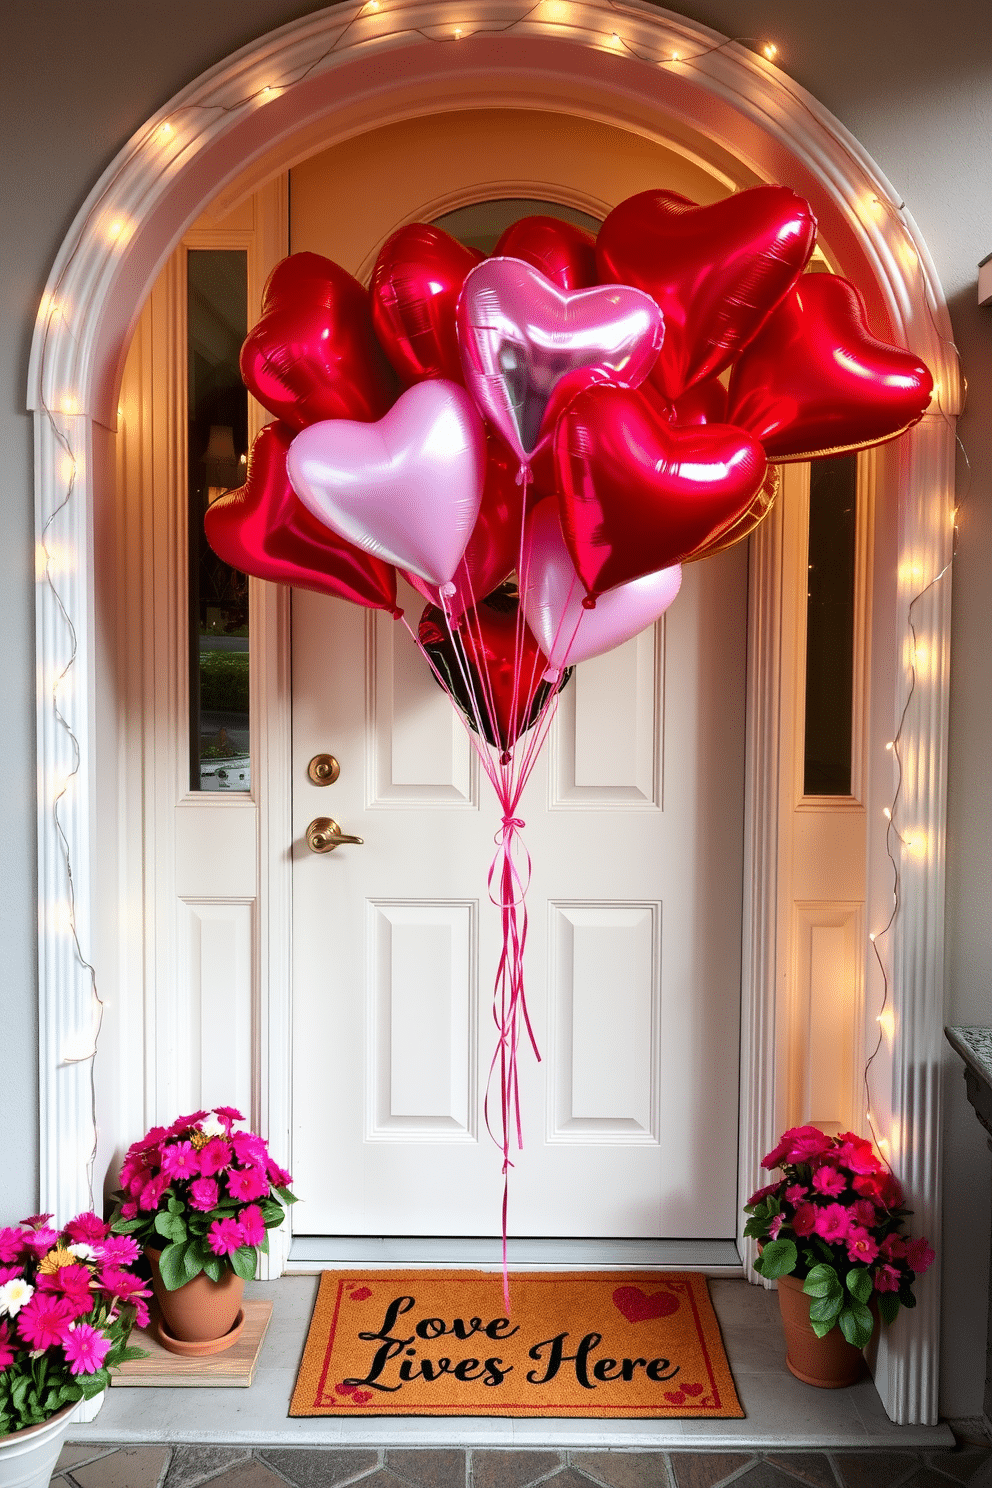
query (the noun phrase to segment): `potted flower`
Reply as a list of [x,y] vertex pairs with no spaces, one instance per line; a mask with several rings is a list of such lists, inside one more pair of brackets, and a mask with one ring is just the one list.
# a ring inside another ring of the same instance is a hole
[[261,1136],[234,1127],[245,1119],[233,1107],[219,1107],[214,1112],[199,1111],[178,1118],[168,1127],[155,1127],[128,1150],[121,1171],[113,1227],[115,1234],[132,1237],[144,1248],[152,1268],[152,1281],[162,1315],[158,1338],[173,1352],[192,1355],[219,1352],[235,1343],[243,1323],[241,1304],[244,1282],[255,1277],[258,1251],[268,1252],[267,1231],[283,1222],[286,1205],[296,1201],[289,1188],[292,1176],[273,1161]]
[[117,1235],[93,1213],[83,1213],[59,1231],[48,1225],[52,1215],[37,1215],[0,1230],[0,1485],[9,1482],[40,1488],[48,1482],[75,1404],[100,1394],[110,1382],[110,1370],[128,1358],[143,1357],[141,1350],[127,1346],[132,1325],[148,1320],[146,1300],[151,1294],[131,1268],[139,1255],[138,1245],[129,1237]]
[[908,1213],[898,1181],[876,1156],[870,1142],[848,1131],[832,1137],[810,1125],[788,1130],[761,1166],[782,1171],[781,1179],[753,1194],[744,1209],[749,1217],[744,1233],[761,1241],[761,1252],[754,1268],[767,1279],[776,1279],[788,1344],[787,1365],[794,1374],[810,1383],[832,1386],[850,1383],[863,1369],[861,1351],[872,1336],[876,1315],[891,1323],[901,1306],[914,1307],[913,1282],[931,1265],[935,1254],[924,1237],[913,1239],[902,1232]]

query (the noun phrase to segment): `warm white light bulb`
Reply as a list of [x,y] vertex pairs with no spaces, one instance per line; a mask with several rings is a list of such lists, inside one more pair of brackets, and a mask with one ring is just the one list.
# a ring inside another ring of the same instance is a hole
[[768,43],[763,48],[765,57],[771,60],[777,55],[777,48],[774,44]]
[[883,807],[882,813],[886,820],[891,821],[892,817],[891,811],[889,807]]

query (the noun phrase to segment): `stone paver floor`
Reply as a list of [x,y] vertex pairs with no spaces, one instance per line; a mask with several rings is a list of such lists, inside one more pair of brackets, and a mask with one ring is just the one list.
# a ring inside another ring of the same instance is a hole
[[961,1443],[955,1449],[912,1451],[863,1450],[739,1451],[516,1450],[419,1448],[378,1450],[322,1447],[129,1446],[70,1444],[64,1449],[52,1480],[53,1488],[196,1488],[203,1483],[219,1488],[380,1488],[549,1488],[721,1488],[731,1484],[745,1488],[962,1488],[992,1488],[992,1447]]

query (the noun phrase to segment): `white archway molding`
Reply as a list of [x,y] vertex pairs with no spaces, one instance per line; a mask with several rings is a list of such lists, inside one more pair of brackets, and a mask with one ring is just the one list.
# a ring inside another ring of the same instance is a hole
[[[862,287],[877,332],[925,357],[939,382],[933,410],[910,435],[879,454],[870,760],[869,923],[881,929],[891,908],[891,878],[880,808],[892,798],[891,756],[883,745],[894,734],[907,690],[908,603],[949,561],[953,510],[953,419],[959,400],[958,375],[944,299],[924,244],[883,176],[847,132],[791,79],[745,48],[655,6],[584,0],[471,0],[459,9],[460,39],[444,0],[382,0],[377,11],[347,3],[309,16],[251,44],[189,85],[131,139],[89,194],[54,264],[32,343],[28,400],[36,421],[36,533],[51,582],[37,585],[42,1206],[63,1215],[89,1203],[86,1166],[92,1144],[90,1065],[94,1010],[90,977],[66,923],[69,894],[84,958],[125,908],[94,887],[114,883],[119,803],[98,784],[99,750],[116,749],[114,634],[109,633],[95,576],[101,569],[100,493],[112,479],[118,388],[129,337],[156,275],[188,224],[219,196],[247,191],[316,150],[385,122],[456,107],[549,107],[638,131],[694,155],[731,184],[779,180],[811,199],[834,265]],[[892,1136],[894,1163],[913,1198],[920,1228],[932,1235],[939,1224],[939,1118],[949,586],[943,579],[913,611],[929,655],[901,735],[906,768],[900,808],[920,849],[901,863],[901,913],[884,941],[895,1012],[894,1032],[873,1068],[873,1103]],[[773,719],[752,718],[744,993],[742,1187],[752,1182],[761,1155],[774,1141],[775,861],[777,846],[777,764],[767,746]],[[877,1381],[890,1414],[899,1421],[935,1421],[939,1323],[937,1285],[929,1281],[881,1349]],[[752,657],[754,673],[775,675],[775,598],[770,594],[762,641]],[[756,552],[756,567],[769,562],[772,533]],[[53,707],[55,686],[75,746]],[[76,660],[60,682],[74,643]]]

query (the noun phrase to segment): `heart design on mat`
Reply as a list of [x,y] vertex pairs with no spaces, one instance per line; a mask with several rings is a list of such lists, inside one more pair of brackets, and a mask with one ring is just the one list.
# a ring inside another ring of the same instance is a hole
[[668,1391],[664,1392],[664,1397],[670,1404],[678,1406],[685,1404],[687,1399],[686,1394],[680,1390]]
[[521,461],[529,461],[540,443],[546,407],[560,380],[585,368],[600,368],[615,382],[632,388],[644,380],[656,359],[664,334],[662,317],[651,296],[625,284],[611,284],[569,293],[559,291],[540,271],[515,258],[491,258],[468,274],[458,301],[457,320],[465,382],[482,413],[492,422]]
[[681,1387],[682,1391],[688,1396],[695,1398],[701,1395],[705,1387],[700,1383],[683,1383]]
[[590,595],[596,595],[695,556],[724,535],[749,507],[765,479],[766,459],[760,444],[745,431],[725,425],[672,426],[651,402],[635,390],[606,386],[589,388],[577,395],[558,423],[554,444],[562,529],[574,566]]
[[645,1293],[641,1288],[634,1286],[623,1286],[616,1289],[612,1295],[613,1303],[627,1320],[632,1323],[671,1316],[678,1311],[680,1303],[677,1297],[668,1292]]
[[298,253],[283,260],[271,273],[263,294],[262,316],[244,341],[239,362],[245,384],[264,407],[296,429],[327,418],[378,420],[391,404],[397,391],[395,377],[374,335],[368,292],[345,269],[318,254]]
[[350,1300],[355,1301],[360,1301],[365,1300],[372,1296],[372,1292],[370,1288],[363,1286],[357,1288],[350,1293]]
[[816,221],[807,202],[786,187],[760,185],[704,207],[673,191],[651,190],[628,197],[606,219],[596,241],[600,278],[635,285],[653,296],[665,319],[667,338],[651,380],[672,400],[689,386],[729,365],[796,281],[814,248]]
[[264,579],[335,596],[369,607],[396,610],[395,569],[340,538],[309,512],[294,492],[287,473],[287,454],[295,433],[288,425],[276,423],[265,426],[253,442],[246,484],[212,502],[204,517],[204,529],[210,546],[222,560],[238,570]]
[[869,331],[865,303],[856,287],[838,276],[821,274],[805,276],[778,308],[735,366],[730,383],[730,420],[754,434],[762,442],[770,460],[802,460],[819,452],[857,449],[895,436],[920,420],[929,403],[933,384],[929,370],[915,355],[877,340]]

